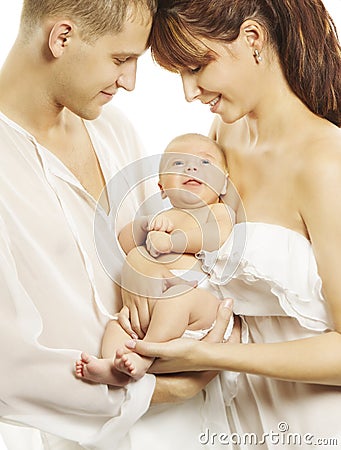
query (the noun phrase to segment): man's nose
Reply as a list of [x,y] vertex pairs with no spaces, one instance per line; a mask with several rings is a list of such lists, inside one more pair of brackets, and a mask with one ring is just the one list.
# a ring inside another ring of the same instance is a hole
[[124,63],[124,67],[120,76],[118,77],[117,82],[118,86],[126,90],[127,91],[132,91],[135,89],[136,79],[137,61],[133,59]]

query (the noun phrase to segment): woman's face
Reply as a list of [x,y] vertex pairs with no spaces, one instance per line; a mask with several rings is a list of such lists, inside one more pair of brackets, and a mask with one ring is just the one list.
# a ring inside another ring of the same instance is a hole
[[204,66],[192,67],[181,70],[180,72],[182,79],[185,96],[187,101],[199,100],[203,103],[208,105],[213,113],[219,114],[224,122],[228,123],[232,123],[245,115],[254,111],[257,106],[264,81],[261,76],[263,72],[261,63],[257,63],[253,54],[254,49],[249,43],[250,41],[241,34],[233,43],[222,43],[213,40],[203,39],[201,42],[215,53],[215,59]]

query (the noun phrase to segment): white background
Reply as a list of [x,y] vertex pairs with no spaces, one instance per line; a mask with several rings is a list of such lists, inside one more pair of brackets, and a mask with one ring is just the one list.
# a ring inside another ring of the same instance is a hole
[[[169,140],[178,134],[186,132],[199,132],[207,134],[213,118],[208,107],[197,102],[188,104],[183,97],[181,81],[178,75],[169,73],[155,65],[148,52],[140,58],[138,68],[136,90],[130,94],[122,90],[112,101],[123,110],[127,116],[131,119],[140,135],[149,154],[161,153]],[[0,22],[1,26],[0,51],[0,67],[16,36],[18,29],[22,0],[0,0]],[[333,18],[341,36],[341,0],[323,0]]]
[[[149,154],[162,152],[168,141],[178,134],[195,131],[207,134],[213,117],[207,106],[198,103],[188,104],[184,100],[180,78],[176,74],[171,74],[154,65],[148,52],[140,60],[139,64],[136,89],[133,93],[120,92],[113,101],[124,111],[133,122],[141,137]],[[0,0],[0,28],[1,32],[0,43],[0,67],[16,36],[18,29],[22,0]],[[341,35],[341,0],[324,0],[325,5],[331,14]],[[5,448],[0,434],[0,450]]]

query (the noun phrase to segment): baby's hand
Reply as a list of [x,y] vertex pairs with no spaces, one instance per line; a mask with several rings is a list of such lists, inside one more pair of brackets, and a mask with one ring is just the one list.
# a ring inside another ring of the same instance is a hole
[[152,217],[148,225],[148,231],[158,231],[168,233],[172,232],[174,230],[174,226],[171,220],[164,214],[159,214],[156,216]]
[[146,242],[146,246],[147,250],[152,257],[156,258],[162,254],[167,254],[171,253],[172,249],[171,235],[169,233],[161,231],[150,231],[147,236]]

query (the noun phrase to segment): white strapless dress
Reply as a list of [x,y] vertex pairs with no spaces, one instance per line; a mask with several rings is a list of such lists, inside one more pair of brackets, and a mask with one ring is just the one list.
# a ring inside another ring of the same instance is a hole
[[[244,343],[267,343],[296,340],[321,334],[333,328],[326,303],[321,291],[321,282],[311,244],[303,235],[278,225],[248,222],[236,224],[229,239],[218,252],[207,253],[203,251],[199,256],[203,261],[203,267],[210,275],[211,283],[227,297],[234,298],[234,312],[242,317],[243,326],[242,339]],[[221,377],[230,430],[220,430],[227,433],[234,432],[229,440],[234,443],[233,448],[251,449],[256,448],[273,449],[310,448],[318,446],[324,449],[341,447],[341,388],[337,387],[289,382],[252,375],[223,372]]]

